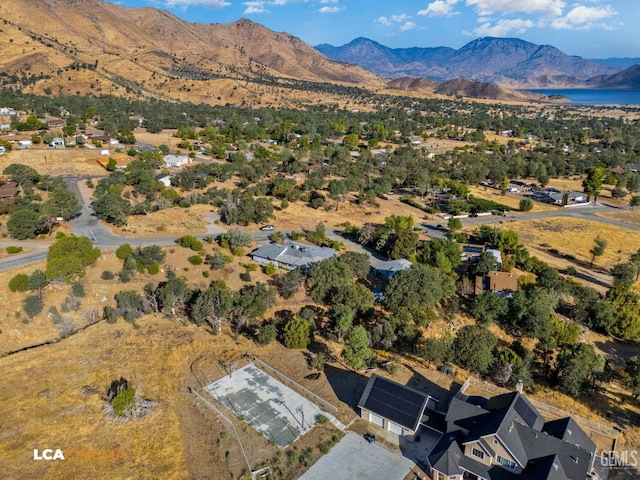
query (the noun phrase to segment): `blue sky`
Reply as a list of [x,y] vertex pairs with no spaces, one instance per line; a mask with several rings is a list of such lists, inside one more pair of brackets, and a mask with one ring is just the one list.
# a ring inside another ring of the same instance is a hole
[[285,31],[312,45],[323,43],[342,45],[358,37],[366,37],[391,47],[426,47],[445,46],[459,48],[471,40],[482,36],[515,37],[538,44],[550,44],[571,55],[579,55],[586,58],[640,57],[640,0],[493,0],[234,0],[117,0],[122,5],[139,7],[148,6],[164,9],[188,21],[210,23],[230,23],[244,16],[275,31]]

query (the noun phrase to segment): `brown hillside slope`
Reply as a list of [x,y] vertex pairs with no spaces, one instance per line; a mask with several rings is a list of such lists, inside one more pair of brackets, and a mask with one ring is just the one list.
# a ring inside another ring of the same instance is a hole
[[3,20],[0,37],[0,71],[11,75],[47,75],[52,78],[38,80],[24,90],[40,93],[49,89],[55,93],[127,93],[172,99],[214,103],[258,102],[269,92],[273,98],[290,96],[291,89],[283,91],[274,90],[273,79],[288,79],[376,88],[384,86],[383,80],[360,67],[333,62],[301,40],[286,33],[278,33],[245,19],[229,24],[207,24],[186,22],[165,11],[152,8],[130,8],[97,0],[13,0],[0,3],[0,16]]

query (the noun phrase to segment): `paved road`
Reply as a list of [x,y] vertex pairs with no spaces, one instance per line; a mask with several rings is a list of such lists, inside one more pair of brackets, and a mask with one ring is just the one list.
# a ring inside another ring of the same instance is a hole
[[[123,243],[128,243],[133,246],[168,245],[175,243],[176,237],[156,237],[146,238],[124,237],[113,234],[96,217],[90,205],[90,199],[84,198],[79,188],[77,177],[68,177],[64,179],[70,190],[75,193],[81,202],[82,210],[78,216],[68,222],[76,236],[85,236],[91,239],[96,246],[104,250],[115,249]],[[495,224],[502,221],[535,219],[557,217],[568,217],[579,218],[626,228],[631,230],[640,231],[640,227],[593,215],[598,212],[614,211],[620,208],[600,203],[572,208],[560,208],[548,211],[527,213],[511,212],[505,217],[487,216],[461,219],[463,226],[470,226],[488,224]],[[0,259],[0,271],[14,269],[45,260],[49,243],[37,241],[0,240],[0,249],[12,245],[22,245],[32,251],[19,255]],[[368,254],[373,261],[385,260],[375,252],[339,235],[340,229],[326,234],[329,238],[342,241],[351,250]],[[435,228],[439,224],[446,227],[446,221],[437,218],[419,225],[433,238],[440,238],[446,236],[448,230]],[[207,219],[208,223],[207,234],[217,235],[227,230],[215,224],[219,218],[218,214],[209,213]],[[251,234],[257,243],[268,243],[268,233],[258,231]]]

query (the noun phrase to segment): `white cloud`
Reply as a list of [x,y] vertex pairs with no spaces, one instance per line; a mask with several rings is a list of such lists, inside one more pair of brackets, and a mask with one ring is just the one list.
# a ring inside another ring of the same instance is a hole
[[319,14],[320,13],[336,13],[342,10],[340,7],[336,6],[325,6],[318,9]]
[[170,8],[175,7],[181,7],[186,8],[192,6],[202,6],[209,7],[217,9],[232,5],[224,0],[165,0],[165,5]]
[[396,15],[392,15],[391,18],[392,20],[396,22],[401,23],[411,18],[409,15],[403,13],[403,14]]
[[242,14],[253,14],[270,13],[265,7],[265,1],[250,1],[243,4],[247,7]]
[[417,26],[414,22],[408,21],[406,22],[400,26],[400,30],[403,31],[407,31],[415,29]]
[[473,31],[473,35],[480,37],[488,36],[495,37],[503,37],[507,36],[512,32],[519,34],[523,33],[530,28],[534,27],[536,25],[531,20],[515,19],[510,20],[506,19],[499,19],[494,26],[489,23],[485,23]]
[[377,23],[383,26],[388,26],[392,25],[392,23],[387,17],[383,16],[380,17],[374,20],[374,23]]
[[546,17],[556,17],[561,16],[566,3],[561,0],[466,0],[466,5],[474,7],[480,15],[490,15],[496,13],[500,14],[505,13],[540,13]]
[[424,16],[435,17],[444,17],[458,14],[460,12],[455,12],[453,9],[454,5],[460,1],[458,0],[436,0],[429,4],[426,9],[418,11],[418,15]]
[[563,17],[555,19],[551,22],[551,26],[556,29],[582,29],[587,30],[595,27],[606,28],[612,28],[602,21],[606,20],[618,14],[612,6],[608,5],[601,7],[587,7],[582,5],[578,5],[573,8]]

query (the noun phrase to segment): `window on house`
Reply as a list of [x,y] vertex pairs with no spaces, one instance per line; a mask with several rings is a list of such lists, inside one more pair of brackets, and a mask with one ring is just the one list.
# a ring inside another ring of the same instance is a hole
[[474,448],[472,448],[472,455],[473,455],[480,459],[483,459],[484,455],[484,454],[481,450]]
[[507,459],[500,456],[497,456],[497,462],[502,465],[512,470],[515,470],[516,464],[513,462]]

